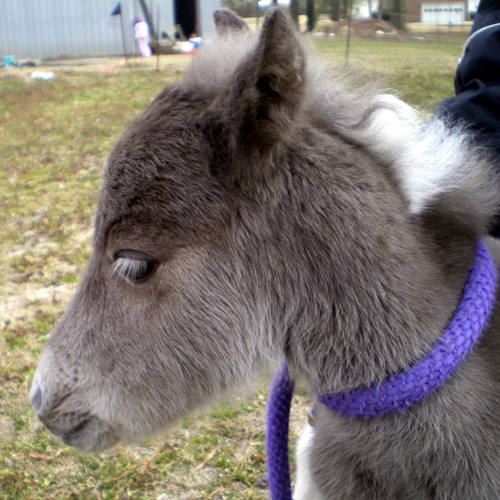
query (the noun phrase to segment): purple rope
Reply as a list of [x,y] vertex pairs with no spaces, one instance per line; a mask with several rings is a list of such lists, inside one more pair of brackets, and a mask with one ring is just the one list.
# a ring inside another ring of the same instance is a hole
[[406,372],[392,376],[382,384],[364,388],[348,393],[333,394],[319,397],[319,401],[335,412],[354,418],[367,418],[391,414],[398,412],[403,413],[411,406],[426,399],[432,392],[443,384],[458,368],[473,348],[487,324],[495,303],[496,271],[494,262],[485,244],[480,240],[478,247],[474,266],[470,272],[469,277],[464,289],[463,296],[455,315],[448,325],[447,329],[434,348],[426,358],[416,364]]
[[289,377],[286,361],[282,365],[281,369],[276,375],[272,384],[268,401],[268,406],[266,428],[266,445],[269,486],[272,500],[292,500],[291,483],[289,470],[288,442],[290,409],[294,390],[294,384]]
[[[474,265],[470,272],[461,301],[445,332],[429,355],[406,372],[392,376],[381,384],[346,393],[319,396],[319,401],[335,412],[354,418],[367,418],[392,414],[396,412],[404,413],[410,406],[422,401],[445,382],[458,368],[461,363],[472,350],[488,323],[496,300],[495,295],[497,274],[494,262],[485,244],[479,241]],[[291,484],[289,471],[288,442],[289,417],[294,385],[290,379],[285,361],[273,381],[268,403],[267,430],[266,442],[270,492],[272,500],[291,500]]]

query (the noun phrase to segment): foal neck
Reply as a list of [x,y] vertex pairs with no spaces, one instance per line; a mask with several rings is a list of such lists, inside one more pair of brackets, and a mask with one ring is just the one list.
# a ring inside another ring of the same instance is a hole
[[477,243],[477,236],[454,222],[439,215],[439,211],[428,211],[434,215],[412,216],[405,209],[403,200],[395,195],[389,179],[384,189],[367,193],[362,214],[344,208],[349,217],[336,218],[337,226],[332,229],[332,236],[327,243],[333,256],[329,261],[325,256],[321,291],[314,301],[304,297],[305,308],[302,312],[309,320],[304,331],[304,318],[297,319],[298,328],[291,329],[285,345],[294,346],[285,350],[293,378],[304,374],[313,391],[319,394],[351,390],[379,383],[392,374],[405,371],[429,352],[444,331],[458,304],[473,261]]

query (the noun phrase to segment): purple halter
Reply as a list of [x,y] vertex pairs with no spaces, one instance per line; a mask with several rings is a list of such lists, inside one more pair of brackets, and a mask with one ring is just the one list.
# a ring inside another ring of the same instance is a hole
[[[471,351],[488,324],[495,302],[496,278],[496,266],[485,244],[479,241],[474,265],[470,272],[461,301],[454,316],[443,335],[428,356],[403,373],[392,376],[383,383],[350,392],[318,396],[318,401],[337,413],[354,418],[368,418],[392,414],[396,412],[404,413],[411,406],[422,401],[445,382],[457,369]],[[289,377],[287,365],[285,361],[273,380],[268,405],[266,442],[270,492],[272,500],[291,500],[291,484],[289,470],[288,443],[289,417],[294,388],[294,383]]]

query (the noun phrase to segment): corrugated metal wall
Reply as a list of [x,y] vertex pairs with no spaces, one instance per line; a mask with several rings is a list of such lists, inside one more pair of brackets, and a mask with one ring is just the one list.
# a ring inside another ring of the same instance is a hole
[[[110,16],[118,0],[0,0],[0,56],[11,54],[20,59],[42,59],[66,57],[87,57],[123,55],[123,48],[120,21],[120,16]],[[132,22],[136,16],[144,17],[137,0],[121,0],[126,45],[128,53],[136,53]],[[158,6],[160,11],[160,32],[174,25],[174,17],[173,0],[146,0],[156,27]],[[200,24],[204,38],[212,33],[212,11],[220,6],[222,0],[199,0]]]
[[198,11],[201,34],[204,38],[208,38],[213,34],[214,30],[213,19],[212,15],[215,10],[221,7],[222,4],[222,0],[198,0]]

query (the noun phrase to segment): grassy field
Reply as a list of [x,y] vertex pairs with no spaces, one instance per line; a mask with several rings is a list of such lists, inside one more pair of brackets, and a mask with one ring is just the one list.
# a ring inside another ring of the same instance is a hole
[[[190,417],[160,437],[129,447],[121,446],[105,454],[85,455],[68,448],[52,438],[37,421],[27,401],[27,395],[39,353],[73,292],[90,253],[92,222],[102,165],[112,146],[134,116],[143,109],[166,83],[179,77],[181,66],[161,61],[161,72],[153,71],[154,61],[126,66],[115,62],[92,67],[56,67],[56,80],[49,82],[33,82],[26,71],[18,70],[0,73],[0,199],[2,211],[0,273],[0,498],[8,500],[39,499],[267,499],[265,474],[264,419],[267,394],[265,380],[248,397],[229,395],[227,401],[199,415]],[[440,100],[453,94],[453,76],[461,49],[460,44],[434,44],[372,43],[355,41],[351,47],[350,65],[374,75],[406,100],[431,114]],[[300,390],[295,399],[292,427],[292,438],[305,421],[310,399],[305,390]],[[338,40],[317,41],[320,52],[336,63],[344,62],[345,42]]]

